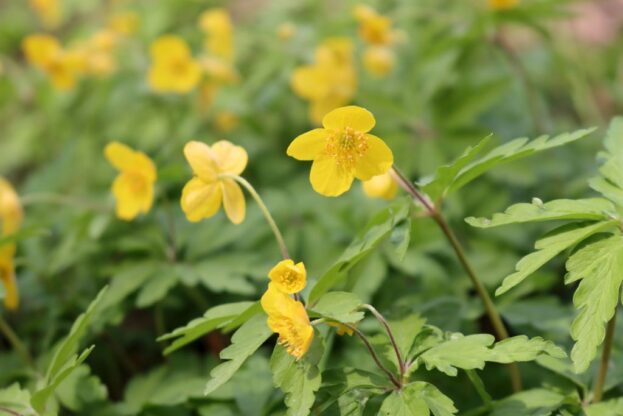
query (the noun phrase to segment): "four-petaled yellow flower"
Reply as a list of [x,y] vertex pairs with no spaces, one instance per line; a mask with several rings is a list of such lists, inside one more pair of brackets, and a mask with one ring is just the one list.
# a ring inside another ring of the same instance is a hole
[[195,176],[185,186],[182,192],[181,203],[182,208],[188,220],[193,223],[217,214],[222,202],[226,214],[232,223],[239,224],[244,220],[246,207],[244,196],[240,186],[231,176],[239,176],[244,170],[248,160],[247,152],[241,147],[226,141],[219,141],[211,146],[201,142],[193,141],[186,144],[184,151],[185,156],[192,169]]
[[297,137],[290,145],[287,150],[287,154],[299,160],[313,160],[310,175],[310,179],[313,189],[320,194],[327,196],[338,196],[349,189],[354,179],[367,180],[387,172],[393,164],[393,154],[389,147],[380,138],[367,133],[375,126],[375,120],[372,114],[366,109],[355,106],[348,106],[333,110],[325,116],[322,122],[324,127],[312,130]]
[[292,294],[297,293],[304,289],[306,285],[306,270],[304,264],[300,262],[296,264],[291,259],[287,259],[280,262],[270,271],[268,275],[273,285],[279,290],[287,294]]
[[33,9],[44,26],[51,29],[57,27],[61,20],[61,10],[59,0],[30,0],[29,3],[31,8]]
[[125,220],[132,220],[141,213],[147,213],[151,208],[154,196],[154,187],[157,177],[155,165],[149,157],[142,152],[133,150],[128,146],[118,142],[110,142],[105,149],[105,155],[108,160],[120,173],[113,182],[112,191],[116,200],[116,214],[118,218]]
[[208,51],[212,54],[227,61],[231,61],[234,55],[233,36],[233,27],[229,13],[224,9],[220,8],[216,8],[205,11],[200,17],[199,25],[201,29],[206,35],[205,46]]
[[363,189],[366,195],[371,198],[382,198],[388,200],[394,199],[398,189],[398,184],[389,173],[386,173],[381,175],[375,176],[367,181],[363,182]]
[[520,1],[521,0],[489,0],[489,7],[494,10],[509,10],[514,8],[519,5]]
[[[0,237],[6,237],[18,231],[23,219],[23,213],[19,197],[9,182],[0,177]],[[0,246],[0,282],[4,287],[5,294],[4,303],[5,307],[10,310],[16,309],[19,304],[19,296],[16,283],[13,260],[16,249],[16,243],[7,243]]]
[[261,304],[268,317],[267,323],[272,331],[279,334],[278,342],[286,348],[287,352],[298,360],[304,356],[309,349],[313,340],[314,331],[304,306],[302,303],[293,299],[287,294],[282,292],[275,287],[274,283],[270,283],[267,290],[261,298]]
[[186,93],[192,90],[199,83],[201,76],[201,68],[198,62],[193,58],[190,50],[185,41],[177,36],[171,35],[166,35],[159,38],[151,44],[151,49],[152,65],[149,71],[149,83],[152,89],[158,92],[165,92]]

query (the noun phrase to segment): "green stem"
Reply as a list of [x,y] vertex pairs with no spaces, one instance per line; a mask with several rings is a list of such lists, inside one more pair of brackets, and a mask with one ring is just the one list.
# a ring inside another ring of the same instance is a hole
[[[467,274],[471,282],[482,302],[490,321],[499,340],[503,340],[509,337],[508,332],[488,292],[475,272],[468,260],[463,247],[441,212],[437,209],[428,198],[423,194],[394,166],[390,172],[394,178],[403,189],[415,199],[421,203],[442,231],[453,249],[461,265]],[[511,375],[511,379],[514,391],[520,391],[522,387],[521,379],[517,365],[514,363],[508,364]]]
[[0,331],[6,338],[27,366],[31,368],[36,371],[36,367],[33,359],[28,350],[22,342],[18,336],[9,325],[0,314]]
[[269,210],[258,193],[250,183],[245,179],[237,175],[227,174],[222,174],[218,177],[225,178],[229,178],[234,180],[244,187],[255,200],[262,212],[276,239],[280,249],[282,257],[286,260],[290,258],[284,238],[280,231]]
[[396,378],[381,362],[376,352],[370,343],[367,338],[359,329],[352,325],[343,324],[355,332],[363,342],[366,347],[370,353],[377,366],[387,375],[389,379],[396,388],[399,389],[402,387],[400,382]]
[[592,402],[596,403],[602,400],[604,387],[606,379],[611,351],[613,346],[613,342],[616,323],[616,307],[614,313],[607,326],[599,368],[594,389],[594,393]]
[[368,304],[364,304],[363,307],[370,311],[383,326],[387,333],[393,348],[394,349],[399,367],[400,376],[400,380],[403,384],[405,381],[406,365],[396,341],[392,331],[387,321],[373,306]]

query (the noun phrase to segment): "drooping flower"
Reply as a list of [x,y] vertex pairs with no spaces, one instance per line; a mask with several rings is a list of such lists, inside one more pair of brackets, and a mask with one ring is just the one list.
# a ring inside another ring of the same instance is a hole
[[224,8],[216,8],[204,11],[200,17],[199,25],[202,31],[206,34],[205,47],[211,54],[227,61],[231,61],[234,55],[233,32],[233,25],[229,13]]
[[363,62],[364,66],[368,72],[377,77],[382,77],[388,74],[393,68],[395,64],[395,57],[394,53],[390,48],[382,46],[372,46],[365,49],[363,56]]
[[184,40],[177,36],[171,35],[162,36],[152,43],[150,52],[152,60],[152,64],[149,71],[149,84],[154,91],[161,92],[188,93],[199,83],[201,76],[201,68],[198,62],[194,59],[188,46]]
[[182,208],[188,220],[192,222],[197,222],[205,218],[209,218],[217,213],[222,203],[226,214],[232,223],[239,224],[244,220],[246,207],[243,191],[236,181],[227,175],[239,176],[245,169],[248,159],[248,155],[244,149],[227,141],[219,141],[210,146],[202,142],[192,141],[186,144],[184,151],[185,156],[192,169],[195,176],[186,184],[182,192],[181,203]]
[[151,159],[142,152],[133,150],[128,146],[118,142],[110,142],[105,149],[105,155],[108,160],[120,173],[115,179],[112,186],[112,191],[116,200],[116,214],[118,218],[125,220],[132,220],[141,213],[147,213],[152,207],[154,195],[154,187],[157,177],[156,167]]
[[58,0],[30,0],[29,2],[30,6],[36,14],[39,19],[46,28],[52,29],[58,26],[61,21],[61,8]]
[[[0,177],[0,236],[5,237],[15,233],[19,230],[23,219],[23,212],[19,197],[9,182]],[[16,247],[16,243],[7,243],[0,246],[0,281],[3,285],[5,293],[4,304],[7,309],[12,310],[16,309],[19,304],[19,296],[15,276],[13,259],[15,255]]]
[[261,304],[268,317],[267,323],[272,331],[279,334],[278,342],[286,348],[287,352],[298,360],[304,356],[309,349],[313,340],[314,331],[304,306],[301,302],[295,300],[275,287],[274,283],[270,283],[267,290],[261,298]]
[[495,10],[509,10],[514,8],[518,6],[520,2],[520,0],[489,0],[489,5],[490,9]]
[[381,175],[375,176],[367,181],[363,182],[363,190],[366,195],[371,198],[384,198],[382,199],[390,200],[394,198],[398,189],[398,185],[388,172]]
[[295,138],[286,151],[288,155],[299,160],[309,160],[313,161],[310,173],[310,181],[315,191],[326,196],[339,196],[350,188],[354,178],[365,181],[387,172],[393,164],[393,154],[387,145],[379,138],[368,133],[375,125],[374,116],[366,109],[355,106],[348,106],[336,109],[327,114],[323,119],[323,128],[314,129]]
[[287,259],[281,261],[270,271],[268,275],[275,288],[287,294],[292,294],[297,293],[304,289],[306,285],[306,271],[304,263],[300,262],[296,264],[291,259]]

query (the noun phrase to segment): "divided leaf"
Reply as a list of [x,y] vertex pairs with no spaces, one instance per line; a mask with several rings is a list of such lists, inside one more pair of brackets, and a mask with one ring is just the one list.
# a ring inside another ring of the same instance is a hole
[[17,412],[16,414],[28,415],[33,415],[34,413],[30,403],[31,398],[28,390],[22,389],[20,388],[19,384],[15,383],[8,387],[0,390],[0,408],[5,408]]
[[452,416],[458,412],[451,399],[446,396],[433,385],[426,382],[419,381],[406,385],[399,391],[394,391],[386,398],[382,404],[379,414],[385,416],[427,416],[432,413],[435,416]]
[[329,292],[322,296],[310,310],[323,317],[331,319],[346,324],[355,323],[363,319],[364,313],[357,310],[362,306],[362,301],[355,294],[348,292]]
[[618,416],[623,414],[623,398],[619,398],[590,405],[584,409],[586,416]]

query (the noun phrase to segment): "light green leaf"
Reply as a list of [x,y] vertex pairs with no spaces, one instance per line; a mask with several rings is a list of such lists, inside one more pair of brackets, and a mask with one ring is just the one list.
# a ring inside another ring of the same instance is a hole
[[9,409],[24,415],[34,415],[34,412],[30,404],[31,397],[29,391],[20,388],[19,384],[15,383],[8,387],[9,388],[0,389],[0,407]]
[[590,405],[584,409],[586,416],[618,416],[623,415],[623,398],[619,398]]
[[58,387],[56,391],[56,395],[63,406],[75,412],[85,409],[87,405],[103,401],[108,397],[108,392],[106,387],[96,375],[92,375],[89,366],[83,364],[76,368]]
[[394,334],[395,339],[399,349],[404,357],[408,357],[416,337],[422,330],[426,321],[426,319],[419,316],[411,314],[401,318],[402,319],[393,319],[388,322],[391,329]]
[[415,382],[405,386],[399,391],[395,391],[386,398],[381,407],[379,414],[385,416],[426,416],[432,414],[435,416],[452,416],[458,411],[454,406],[452,400],[439,391],[436,387],[431,384],[424,382]]
[[120,303],[128,296],[140,288],[158,269],[162,267],[162,263],[150,261],[127,264],[113,276],[111,280],[110,287],[106,295],[102,301],[102,311]]
[[162,271],[154,274],[149,278],[145,284],[141,286],[136,299],[136,306],[139,308],[145,308],[154,304],[164,298],[167,294],[178,282],[177,278],[172,274],[166,271]]
[[343,323],[355,323],[363,319],[364,313],[357,310],[362,306],[362,301],[355,294],[347,292],[329,292],[322,296],[310,310],[323,317],[328,318]]
[[533,360],[542,355],[547,355],[556,358],[564,358],[568,355],[563,350],[552,342],[539,337],[535,337],[530,339],[524,335],[519,335],[501,341],[495,344],[491,352],[491,357],[487,360],[499,363],[524,362]]
[[564,403],[566,397],[559,393],[544,389],[532,389],[512,395],[496,403],[490,416],[516,416],[520,415],[543,416],[549,416]]
[[226,361],[212,369],[210,373],[211,378],[208,382],[205,389],[205,395],[208,395],[228,381],[246,360],[251,355],[271,336],[272,332],[268,327],[266,323],[266,316],[263,314],[254,316],[242,325],[234,334],[231,341],[231,345],[221,351],[220,358]]

